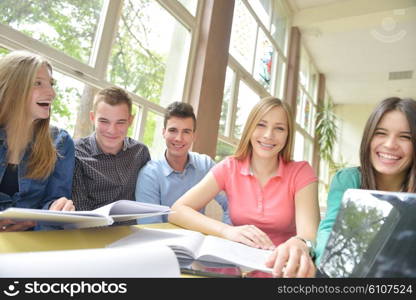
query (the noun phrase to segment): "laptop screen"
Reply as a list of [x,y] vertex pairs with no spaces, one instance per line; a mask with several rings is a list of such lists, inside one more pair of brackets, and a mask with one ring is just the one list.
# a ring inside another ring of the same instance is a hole
[[318,267],[318,273],[324,276],[333,277],[416,277],[416,194],[388,192],[369,190],[350,189],[345,192],[337,218]]

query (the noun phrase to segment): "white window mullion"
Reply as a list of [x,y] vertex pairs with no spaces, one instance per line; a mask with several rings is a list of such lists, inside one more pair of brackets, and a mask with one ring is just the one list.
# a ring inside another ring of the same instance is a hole
[[259,30],[260,30],[259,26],[257,26],[256,31],[255,43],[253,57],[252,57],[251,74],[255,75],[254,74],[254,72],[256,63],[256,59],[258,50],[259,36]]
[[[142,141],[144,136],[144,131],[147,119],[148,112],[148,108],[145,106],[141,106],[139,112],[139,114],[135,129],[134,136],[137,140]],[[138,127],[137,125],[138,123]]]
[[230,53],[228,62],[230,67],[234,70],[238,70],[239,74],[240,72],[240,77],[243,78],[247,85],[261,97],[270,96],[270,94],[258,81],[253,78],[251,74],[247,71],[245,69]]
[[6,25],[0,24],[0,44],[11,50],[25,50],[37,53],[40,53],[51,61],[54,66],[59,66],[63,71],[72,76],[79,77],[87,76],[89,77],[96,78],[96,70],[90,66],[79,61],[65,54],[61,51],[55,49],[16,30]]
[[90,63],[94,66],[97,76],[101,79],[106,79],[106,72],[111,52],[113,41],[117,33],[118,24],[121,14],[122,7],[123,5],[123,1],[114,1],[106,0],[102,10],[100,21],[97,30],[90,59]]
[[185,8],[177,1],[175,0],[157,0],[158,3],[168,11],[183,25],[189,30],[193,30],[191,29],[196,27],[196,18]]
[[229,118],[227,115],[227,124],[225,133],[227,137],[234,138],[234,134],[236,122],[237,112],[238,97],[239,91],[239,83],[241,79],[240,74],[238,70],[234,70],[235,72],[235,80],[233,83],[233,93],[231,98],[229,107],[231,108],[229,111]]
[[202,0],[199,0],[197,8],[196,19],[192,16],[191,16],[194,20],[192,24],[191,33],[191,41],[190,50],[187,68],[186,70],[184,87],[183,94],[182,98],[187,102],[189,102],[191,91],[192,82],[194,78],[193,75],[195,69],[197,56],[198,44],[200,35],[201,25],[201,21],[203,10]]
[[242,0],[248,10],[255,20],[259,28],[260,27],[263,31],[263,32],[272,44],[283,61],[287,62],[287,59],[283,51],[270,33],[269,31],[263,24],[247,0]]

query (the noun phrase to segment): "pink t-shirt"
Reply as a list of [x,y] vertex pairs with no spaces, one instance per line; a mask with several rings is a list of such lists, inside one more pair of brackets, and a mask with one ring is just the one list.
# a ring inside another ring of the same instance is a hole
[[314,170],[307,162],[295,162],[293,161],[286,163],[280,158],[279,165],[276,176],[270,178],[266,185],[262,188],[259,181],[254,176],[250,168],[250,158],[240,161],[233,157],[228,157],[216,165],[211,170],[220,188],[227,194],[229,211],[230,217],[233,225],[255,225],[267,234],[271,239],[275,245],[279,245],[296,234],[295,213],[295,194],[301,189],[311,183],[317,181]]

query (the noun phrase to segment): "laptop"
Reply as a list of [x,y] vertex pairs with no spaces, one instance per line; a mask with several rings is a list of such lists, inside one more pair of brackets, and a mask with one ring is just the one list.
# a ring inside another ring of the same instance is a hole
[[402,278],[416,277],[416,194],[410,193],[388,192],[369,190],[349,189],[344,194],[338,215],[319,264],[317,277],[363,277]]

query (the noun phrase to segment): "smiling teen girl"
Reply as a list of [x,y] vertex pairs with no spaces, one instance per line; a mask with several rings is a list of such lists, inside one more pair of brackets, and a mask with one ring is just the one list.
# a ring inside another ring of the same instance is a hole
[[416,141],[416,100],[394,98],[384,99],[374,110],[367,121],[361,143],[360,152],[360,167],[348,168],[338,171],[332,181],[327,201],[327,212],[319,227],[316,252],[318,264],[327,242],[338,213],[344,192],[349,188],[388,191],[407,192],[416,193],[416,161],[415,157]]
[[[39,208],[54,210],[75,210],[72,201],[67,199],[71,196],[71,191],[74,161],[74,143],[66,131],[49,126],[50,112],[55,93],[53,88],[52,67],[44,58],[31,53],[20,51],[14,51],[0,59],[0,211],[10,207]],[[16,222],[12,220],[0,220],[0,231],[16,231],[25,230],[35,225],[35,223],[26,221]]]
[[[274,276],[299,277],[311,276],[313,265],[305,240],[314,240],[319,222],[319,208],[317,198],[317,179],[313,170],[307,162],[297,162],[291,161],[293,130],[292,116],[287,105],[277,98],[267,97],[258,102],[251,111],[235,154],[219,163],[195,186],[180,198],[172,207],[174,214],[169,215],[169,221],[186,228],[217,236],[258,248],[275,249],[266,265],[274,268]],[[233,226],[210,218],[197,212],[222,190],[227,194],[230,216]]]

